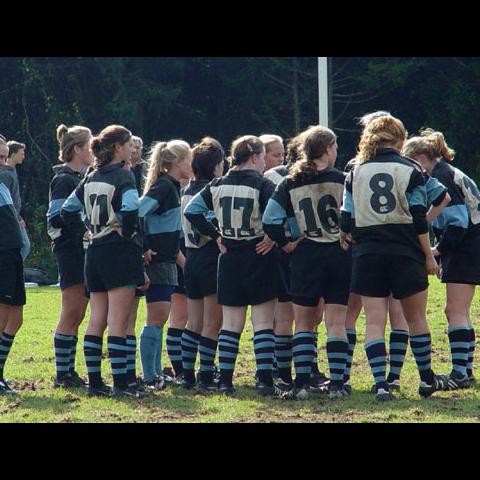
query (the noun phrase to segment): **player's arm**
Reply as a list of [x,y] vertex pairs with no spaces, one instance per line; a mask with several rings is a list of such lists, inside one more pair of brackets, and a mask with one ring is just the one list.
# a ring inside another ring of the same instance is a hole
[[431,206],[427,213],[427,219],[428,223],[432,223],[433,221],[450,202],[451,198],[446,187],[434,177],[428,176],[426,178],[425,185],[427,193],[427,204]]
[[221,236],[220,233],[212,222],[207,217],[208,213],[213,210],[213,205],[210,187],[210,183],[204,187],[204,189],[195,195],[188,203],[185,208],[184,214],[187,219],[192,225],[195,228],[203,235],[207,236],[215,240]]
[[340,246],[346,251],[353,242],[351,234],[354,221],[354,209],[352,197],[352,171],[350,171],[345,180],[342,204],[340,212]]
[[138,229],[139,217],[139,202],[138,191],[134,183],[132,183],[123,188],[121,196],[122,202],[121,212],[122,216],[122,229],[121,234],[124,238],[129,239],[134,236]]

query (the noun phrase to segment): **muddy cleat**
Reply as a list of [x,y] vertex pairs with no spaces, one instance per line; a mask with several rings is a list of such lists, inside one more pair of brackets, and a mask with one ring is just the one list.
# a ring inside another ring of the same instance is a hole
[[[384,402],[391,401],[394,399],[393,395],[389,392],[388,385],[386,386],[379,386],[375,385],[375,392],[376,396],[375,401],[380,402]],[[386,384],[382,382],[380,385],[384,385]]]
[[16,395],[18,392],[11,388],[5,380],[0,380],[0,395]]
[[190,390],[194,389],[196,386],[196,382],[191,382],[184,378],[179,382],[179,384],[183,389]]
[[144,398],[150,394],[138,391],[136,388],[130,387],[125,388],[127,389],[122,389],[114,387],[112,391],[111,397],[116,399],[127,398],[135,398],[139,399]]
[[79,388],[85,385],[80,385],[78,380],[70,375],[71,374],[67,374],[60,378],[61,379],[55,378],[53,382],[53,387],[56,388]]
[[348,381],[344,383],[344,389],[347,395],[351,395],[352,393],[352,387],[349,379]]
[[347,391],[345,390],[344,385],[337,385],[330,383],[328,387],[328,395],[329,399],[339,399],[349,395]]
[[70,374],[71,379],[72,383],[76,384],[78,388],[84,388],[87,386],[87,382],[81,378],[77,372],[75,370],[74,372]]
[[401,380],[397,379],[390,382],[387,382],[390,391],[400,391],[400,381]]
[[441,391],[448,390],[448,382],[449,376],[445,375],[434,375],[432,383],[428,384],[427,382],[421,381],[418,392],[421,397],[426,398],[430,397],[434,393],[437,391]]
[[219,384],[218,389],[218,393],[223,395],[231,397],[235,396],[235,390],[233,386],[231,386],[224,384]]
[[462,376],[457,372],[456,371],[452,371],[448,377],[448,381],[447,384],[448,390],[465,389],[470,387],[471,386],[471,382],[468,376],[469,375]]
[[104,383],[100,384],[102,385],[94,386],[90,386],[90,384],[87,388],[87,393],[88,397],[104,397],[102,398],[111,397],[112,389]]
[[282,400],[302,400],[300,401],[308,400],[309,393],[308,392],[307,387],[303,387],[299,388],[294,388],[288,391],[283,393],[282,397]]
[[330,383],[330,379],[324,374],[321,372],[317,373],[312,373],[310,376],[310,385],[314,385],[316,387],[320,387],[328,385]]
[[276,384],[276,387],[284,392],[287,392],[292,390],[293,388],[294,390],[294,383],[288,383],[284,381],[281,379],[280,378]]
[[279,398],[281,398],[284,393],[285,392],[275,385],[271,386],[269,386],[261,382],[256,381],[256,390],[261,396],[265,397],[269,396]]

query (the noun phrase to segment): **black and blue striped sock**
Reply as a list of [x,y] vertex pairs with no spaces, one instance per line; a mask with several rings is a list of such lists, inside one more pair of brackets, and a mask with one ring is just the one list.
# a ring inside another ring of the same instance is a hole
[[182,361],[184,377],[186,381],[191,383],[195,383],[195,365],[198,348],[199,347],[200,335],[197,333],[187,329],[184,329],[181,338],[182,357]]
[[96,387],[102,384],[101,370],[102,352],[102,345],[103,341],[102,337],[90,335],[84,335],[84,355],[87,369],[89,386]]
[[449,339],[452,363],[452,371],[456,372],[463,377],[467,375],[467,368],[470,345],[470,333],[468,328],[464,327],[454,327],[448,329],[448,335]]
[[221,384],[232,387],[233,374],[238,353],[241,334],[239,333],[225,330],[221,330],[219,334],[219,357],[220,379]]
[[327,340],[327,355],[330,374],[330,381],[332,385],[341,386],[343,385],[346,365],[347,361],[349,344],[348,340],[343,338],[329,337]]
[[409,332],[404,330],[393,330],[390,332],[389,343],[389,373],[387,378],[387,382],[392,382],[400,379],[401,371],[404,364],[409,338]]
[[292,341],[292,349],[296,375],[295,380],[295,385],[297,389],[304,387],[309,385],[315,349],[314,338],[311,332],[300,332],[294,334]]
[[211,384],[214,380],[214,364],[218,342],[215,340],[202,336],[201,335],[199,343],[200,363],[200,367],[202,382],[206,384]]
[[6,361],[14,340],[14,336],[8,334],[4,332],[0,338],[0,380],[3,380],[4,370]]
[[377,388],[382,388],[388,390],[388,386],[386,382],[386,354],[385,339],[375,339],[365,343],[365,349],[369,363]]
[[431,368],[431,337],[430,333],[414,336],[410,336],[410,344],[419,372],[421,380],[429,384],[430,385],[433,381],[433,372]]
[[76,353],[78,341],[78,337],[74,335],[72,335],[71,346],[70,355],[69,370],[70,374],[76,373],[75,372]]
[[357,338],[356,337],[356,329],[346,329],[347,336],[348,340],[348,352],[346,365],[345,370],[344,379],[344,383],[349,382],[350,378],[351,367],[353,362],[353,356]]
[[469,332],[470,338],[469,336],[470,342],[467,369],[467,374],[469,377],[473,376],[473,365],[475,349],[475,343],[476,339],[475,334],[475,330],[473,326],[469,325]]
[[272,375],[274,355],[275,345],[275,339],[273,329],[267,329],[254,332],[254,349],[256,364],[256,371],[258,380],[268,386],[273,386],[273,379]]
[[311,373],[314,374],[319,374],[320,372],[318,366],[318,333],[311,333],[312,336],[314,344],[314,356],[312,362],[312,369]]
[[183,329],[169,328],[167,332],[166,344],[167,350],[168,355],[176,376],[179,376],[183,372],[182,357],[182,351],[181,340]]
[[275,357],[276,357],[279,374],[279,376],[284,382],[288,383],[292,383],[292,343],[293,335],[275,335]]
[[126,337],[108,336],[108,352],[111,364],[114,387],[123,390],[127,388],[126,371],[127,354]]
[[70,365],[71,345],[73,337],[72,335],[65,335],[54,333],[54,340],[55,362],[56,376],[57,380],[60,380],[67,375],[70,371]]
[[136,373],[136,345],[137,343],[135,335],[127,335],[126,339],[127,353],[127,363],[126,368],[127,382],[129,385],[137,382]]

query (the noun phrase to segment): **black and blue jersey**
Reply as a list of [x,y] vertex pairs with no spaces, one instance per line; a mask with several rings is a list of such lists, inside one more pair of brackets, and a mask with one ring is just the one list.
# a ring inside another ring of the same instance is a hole
[[425,258],[417,236],[429,232],[426,218],[427,202],[427,195],[424,176],[420,167],[410,159],[402,156],[394,149],[388,148],[377,149],[376,156],[361,164],[355,165],[348,175],[345,184],[344,195],[341,218],[341,229],[345,232],[351,232],[355,243],[352,255],[359,256],[368,254],[383,255],[404,255],[423,263]]
[[47,230],[52,242],[52,247],[54,251],[66,246],[76,246],[86,231],[86,227],[79,211],[75,217],[72,216],[69,228],[65,225],[60,215],[63,204],[80,183],[81,179],[81,173],[73,170],[64,164],[53,167],[55,175],[50,184],[49,193],[49,208],[47,212]]
[[[138,217],[139,199],[134,178],[132,174],[123,168],[124,162],[99,167],[88,175],[71,194],[61,209],[61,215],[66,227],[77,221],[79,212],[85,210],[85,221],[90,233],[92,246],[124,242],[131,239],[138,230]],[[122,227],[123,239],[115,229]]]
[[264,177],[258,172],[252,169],[245,170],[230,170],[225,176],[212,180],[202,191],[195,195],[185,208],[185,215],[192,225],[202,234],[216,239],[220,234],[214,224],[205,217],[209,211],[213,211],[218,222],[224,245],[228,248],[235,248],[257,244],[264,236],[262,221],[262,215],[265,210],[267,203],[275,188],[274,183]]
[[158,253],[152,259],[153,263],[158,263],[163,262],[175,264],[180,245],[181,225],[180,185],[178,181],[169,175],[163,175],[153,184],[145,195],[141,198],[140,203],[139,216],[144,219],[145,248],[153,250]]
[[[194,196],[202,190],[210,182],[207,180],[193,180],[182,190],[181,205],[182,216],[181,214],[182,227],[185,238],[185,244],[186,248],[200,249],[208,243],[212,241],[211,237],[201,234],[189,221],[184,214],[187,205]],[[218,225],[213,211],[210,211],[205,214],[206,219],[211,222]]]
[[16,209],[15,211],[14,204],[9,189],[4,184],[0,182],[0,230],[2,233],[0,236],[0,251],[19,249],[22,247],[22,239]]
[[263,219],[265,231],[281,247],[288,243],[284,233],[283,223],[290,217],[295,217],[299,230],[295,236],[304,235],[307,240],[321,244],[338,242],[340,233],[339,224],[340,207],[342,202],[345,177],[345,173],[333,168],[328,168],[317,173],[314,177],[307,180],[297,181],[290,177],[285,178],[277,187],[267,206]]
[[433,222],[433,229],[438,242],[437,249],[442,255],[453,249],[459,249],[468,241],[472,238],[480,236],[480,193],[477,186],[474,181],[457,168],[454,167],[444,160],[441,160],[434,168],[431,175],[446,186],[451,199],[449,204],[437,217]]

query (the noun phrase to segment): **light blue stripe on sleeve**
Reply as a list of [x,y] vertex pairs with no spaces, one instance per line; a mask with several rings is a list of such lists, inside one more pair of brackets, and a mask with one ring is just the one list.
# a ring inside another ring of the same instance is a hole
[[212,221],[216,219],[215,213],[211,210],[205,215],[205,216],[207,220]]
[[410,207],[417,205],[424,206],[422,207],[427,207],[427,194],[426,189],[424,185],[419,185],[411,192],[407,192],[406,195],[407,200]]
[[184,213],[191,214],[207,214],[210,210],[206,204],[200,192],[193,197],[187,205]]
[[438,229],[443,231],[449,226],[457,226],[466,229],[468,228],[469,218],[468,211],[466,205],[454,205],[452,206],[447,206],[433,222],[434,227]]
[[427,192],[427,199],[428,205],[432,205],[435,200],[445,191],[447,190],[445,186],[434,177],[428,177],[425,187]]
[[287,214],[285,210],[277,201],[270,197],[262,219],[263,223],[270,225],[282,225],[287,218]]
[[0,206],[13,205],[13,200],[12,200],[10,192],[6,186],[2,183],[0,183]]
[[139,206],[139,217],[144,217],[151,213],[155,212],[159,207],[159,202],[154,199],[150,197],[145,195],[140,199]]
[[180,207],[169,210],[161,215],[152,214],[146,217],[146,233],[152,235],[162,233],[169,233],[173,232],[180,231],[181,228]]
[[341,210],[351,214],[351,217],[354,218],[354,208],[352,200],[352,196],[350,192],[345,188],[344,187],[343,198],[343,203],[341,209]]
[[300,237],[302,235],[296,217],[288,217],[287,220],[288,226],[293,237],[296,238]]
[[138,192],[135,187],[124,192],[122,196],[122,206],[121,211],[134,211],[139,209],[139,203]]
[[51,201],[47,213],[47,219],[50,220],[54,217],[59,215],[62,207],[66,200],[65,198],[61,199],[56,199]]
[[73,191],[62,206],[61,210],[64,211],[72,213],[81,211],[83,210],[83,206],[81,202],[78,198],[75,191]]

